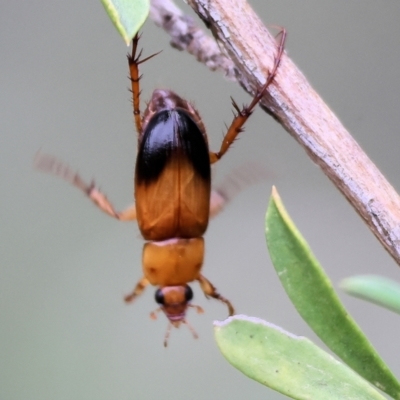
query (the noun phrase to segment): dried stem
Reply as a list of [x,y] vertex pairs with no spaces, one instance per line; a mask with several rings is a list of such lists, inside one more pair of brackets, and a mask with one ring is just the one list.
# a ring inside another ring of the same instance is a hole
[[212,70],[222,70],[228,79],[235,80],[236,70],[233,62],[225,55],[220,51],[219,47],[214,39],[206,35],[204,31],[198,27],[190,16],[186,15],[170,0],[152,0],[150,12],[150,16],[157,26],[161,27],[170,35],[171,39],[170,43],[172,47],[182,51],[186,51],[190,54],[194,55],[199,62],[203,63]]
[[[396,262],[400,265],[400,199],[397,193],[348,132],[329,108],[312,88],[305,78],[290,59],[284,55],[275,80],[262,100],[262,107],[276,118],[282,125],[304,148],[311,159],[321,167],[323,171],[348,200]],[[256,89],[261,87],[273,65],[277,45],[275,40],[245,0],[188,0],[189,4],[209,28],[235,66],[237,80],[249,93],[254,94]]]

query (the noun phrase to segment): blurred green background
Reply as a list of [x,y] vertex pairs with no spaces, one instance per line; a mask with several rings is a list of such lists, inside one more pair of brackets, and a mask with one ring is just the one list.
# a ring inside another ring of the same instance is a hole
[[[65,161],[89,180],[93,177],[119,210],[131,202],[136,143],[127,77],[126,47],[106,15],[99,1],[40,1],[4,2],[0,5],[0,172],[1,183],[0,244],[0,400],[153,399],[157,398],[200,399],[284,398],[241,375],[223,360],[213,340],[212,320],[226,318],[227,309],[216,301],[207,301],[195,284],[195,303],[205,307],[206,314],[198,316],[192,310],[187,317],[201,338],[194,340],[187,329],[173,330],[167,350],[162,344],[167,322],[162,314],[155,323],[147,316],[155,307],[152,287],[132,306],[126,306],[122,300],[141,275],[141,249],[143,243],[135,224],[117,222],[99,212],[83,195],[61,180],[32,169],[34,155],[40,149]],[[336,286],[342,278],[359,273],[377,273],[400,280],[399,269],[342,196],[288,134],[272,118],[257,109],[239,140],[213,171],[217,183],[234,168],[251,160],[264,164],[270,173],[270,180],[243,192],[210,225],[206,237],[207,252],[203,272],[241,313],[264,318],[296,334],[307,336],[318,342],[287,299],[271,265],[264,240],[264,215],[272,184],[276,185],[291,215]],[[288,31],[287,52],[393,185],[400,190],[400,114],[398,110],[400,82],[400,6],[398,2],[290,1],[251,2],[267,25],[284,25]],[[154,88],[170,88],[194,102],[207,124],[212,149],[218,149],[226,121],[231,122],[230,94],[240,103],[251,100],[238,86],[209,71],[188,55],[169,48],[167,36],[149,21],[145,25],[141,42],[147,55],[163,49],[161,54],[142,66],[142,100],[148,99]],[[400,375],[398,332],[400,321],[397,315],[343,295],[344,302],[393,371]],[[177,4],[189,11],[182,1]]]

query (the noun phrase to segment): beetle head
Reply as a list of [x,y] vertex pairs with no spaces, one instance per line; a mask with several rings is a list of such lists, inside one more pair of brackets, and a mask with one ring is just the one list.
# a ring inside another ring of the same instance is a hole
[[193,298],[193,293],[191,288],[187,285],[182,285],[180,286],[168,286],[157,289],[155,293],[155,301],[159,304],[161,309],[165,314],[169,320],[175,327],[179,327],[180,323],[185,320],[186,311],[188,304]]
[[[194,338],[198,338],[198,335],[191,325],[185,319],[186,310],[188,307],[192,307],[196,309],[198,313],[203,313],[203,309],[199,306],[190,304],[190,302],[193,297],[192,289],[187,285],[181,285],[177,286],[168,286],[157,289],[155,296],[156,302],[161,305],[157,311],[163,311],[169,320],[169,324],[165,335],[164,344],[165,348],[167,345],[171,329],[173,327],[179,328],[181,323],[186,325],[191,332]],[[154,320],[156,317],[156,312],[152,312],[151,316]]]

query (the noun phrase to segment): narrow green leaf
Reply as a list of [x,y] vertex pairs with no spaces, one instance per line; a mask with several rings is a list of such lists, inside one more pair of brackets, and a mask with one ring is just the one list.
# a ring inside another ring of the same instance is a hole
[[214,322],[214,330],[217,343],[224,357],[235,367],[249,377],[293,399],[306,400],[314,399],[333,400],[343,399],[362,400],[381,400],[386,399],[350,368],[335,359],[306,338],[297,336],[285,331],[281,328],[256,318],[238,315],[221,322]]
[[104,7],[107,13],[117,30],[128,45],[145,21],[149,13],[150,7],[150,0],[101,0]]
[[380,389],[396,399],[400,399],[400,384],[357,325],[347,312],[334,290],[332,284],[313,254],[310,248],[288,215],[275,188],[273,189],[266,216],[266,239],[272,261],[283,286],[292,302],[301,316],[327,346],[347,364],[367,380]]
[[354,296],[371,302],[386,308],[400,314],[400,284],[389,279],[383,277],[371,275],[366,275],[364,276],[356,276],[343,280],[340,286],[348,293]]

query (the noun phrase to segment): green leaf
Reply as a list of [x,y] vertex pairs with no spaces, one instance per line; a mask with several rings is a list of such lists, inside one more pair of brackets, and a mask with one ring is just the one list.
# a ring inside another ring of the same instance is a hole
[[117,30],[128,45],[145,21],[149,13],[150,7],[150,0],[101,0],[104,7],[107,13]]
[[381,400],[386,399],[350,368],[335,359],[306,338],[297,336],[285,331],[281,328],[256,318],[238,315],[221,322],[214,322],[214,329],[216,341],[222,353],[231,364],[249,377],[291,398],[308,400],[313,399],[336,400],[340,399]]
[[340,286],[348,293],[354,296],[371,302],[386,308],[400,314],[400,284],[389,279],[378,276],[370,275],[366,275],[364,276],[356,276],[343,280]]
[[365,336],[354,320],[350,316],[337,296],[329,279],[313,254],[310,248],[288,215],[275,188],[273,189],[266,216],[266,237],[271,259],[283,286],[292,302],[301,316],[326,345],[348,365],[374,385],[396,399],[400,399],[400,384]]

